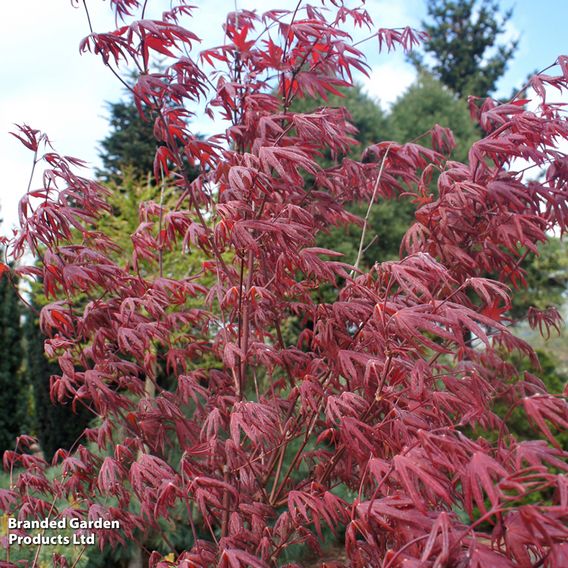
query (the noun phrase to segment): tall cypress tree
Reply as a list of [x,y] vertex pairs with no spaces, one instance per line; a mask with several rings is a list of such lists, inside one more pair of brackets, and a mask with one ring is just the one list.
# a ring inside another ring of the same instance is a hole
[[137,179],[143,179],[152,172],[157,143],[153,133],[154,117],[141,117],[132,97],[131,96],[117,102],[108,103],[110,132],[100,143],[101,148],[99,154],[103,167],[96,173],[102,180],[119,182],[129,170]]
[[0,454],[7,450],[14,449],[16,437],[26,432],[29,425],[29,391],[22,369],[23,347],[22,349],[21,303],[16,290],[18,282],[10,279],[8,271],[4,270],[0,275],[0,441]]
[[[157,115],[148,108],[145,104],[137,105],[132,92],[128,91],[121,100],[107,103],[109,114],[109,132],[99,143],[99,154],[102,164],[102,168],[96,170],[97,177],[104,182],[111,182],[120,185],[126,177],[132,178],[137,181],[152,180],[154,161],[157,147],[165,144],[156,139],[154,130],[155,122]],[[184,167],[190,179],[195,179],[198,173],[196,165],[185,162]],[[131,77],[130,83],[134,85],[137,78],[135,74]],[[202,138],[197,133],[196,138]]]

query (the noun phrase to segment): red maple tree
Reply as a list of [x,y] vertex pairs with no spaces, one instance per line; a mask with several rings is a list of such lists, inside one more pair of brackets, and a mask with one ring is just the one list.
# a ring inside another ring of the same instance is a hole
[[[556,437],[568,424],[568,408],[560,393],[549,393],[536,375],[520,373],[510,362],[511,351],[535,357],[531,347],[508,330],[511,291],[523,284],[522,259],[554,230],[566,231],[568,161],[557,145],[568,133],[563,106],[546,101],[548,90],[568,88],[568,57],[557,58],[554,75],[539,74],[530,81],[539,103],[535,111],[526,110],[525,101],[472,101],[472,110],[486,135],[470,149],[468,163],[451,162],[452,133],[436,125],[431,132],[432,148],[383,141],[365,150],[360,162],[345,157],[355,140],[346,110],[325,107],[307,115],[290,111],[294,98],[330,93],[353,86],[353,73],[368,70],[360,46],[410,49],[422,36],[412,29],[376,29],[364,8],[349,9],[341,0],[326,0],[322,8],[298,2],[296,9],[230,13],[225,20],[225,45],[197,53],[198,36],[184,26],[195,9],[181,1],[158,20],[144,19],[147,1],[110,0],[121,27],[108,33],[90,33],[80,48],[99,55],[116,76],[125,62],[140,71],[133,92],[140,109],[155,115],[157,187],[175,187],[179,195],[175,208],[159,200],[142,203],[130,260],[116,260],[116,243],[97,229],[97,219],[107,207],[105,188],[75,173],[81,161],[53,152],[45,135],[25,125],[15,134],[46,166],[41,189],[30,189],[20,202],[20,230],[9,245],[15,260],[28,248],[39,258],[37,265],[15,268],[18,275],[40,278],[51,302],[40,314],[48,356],[58,357],[62,374],[52,378],[52,399],[89,407],[99,419],[72,452],[60,451],[54,458],[61,474],[47,478],[47,463],[25,451],[27,437],[3,457],[6,469],[24,468],[0,494],[0,507],[18,518],[71,517],[119,520],[122,531],[98,531],[99,542],[113,544],[162,532],[165,519],[192,542],[172,560],[152,552],[151,566],[264,568],[281,564],[287,547],[302,542],[319,551],[325,528],[345,530],[345,550],[350,566],[568,567],[566,455]],[[364,222],[347,211],[346,203],[396,197],[416,202],[415,221],[401,244],[401,259],[360,270],[358,262],[317,246],[316,237],[331,226]],[[517,441],[495,409],[495,400],[505,400],[511,409],[522,408],[535,429],[535,440]],[[205,257],[201,271],[176,280],[164,271],[164,254],[184,256],[198,248]],[[208,115],[227,120],[219,134],[203,140],[190,131],[191,109],[204,100]],[[532,311],[530,321],[544,332],[559,325],[557,313]],[[531,181],[512,164],[519,157],[545,173]],[[355,43],[344,29],[347,24],[369,29],[369,43]],[[314,292],[323,285],[336,291],[334,302],[322,303]],[[156,73],[150,69],[152,56],[167,57],[167,65]],[[174,378],[175,387],[166,390],[158,379],[160,373]],[[201,175],[191,181],[187,164],[199,164]],[[317,159],[325,153],[335,160],[328,168]],[[429,190],[433,172],[439,175],[436,194]],[[292,321],[297,334],[282,329]]]

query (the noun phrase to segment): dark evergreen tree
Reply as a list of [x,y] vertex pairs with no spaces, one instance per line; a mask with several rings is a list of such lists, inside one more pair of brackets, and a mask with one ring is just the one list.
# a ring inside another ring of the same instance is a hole
[[[157,115],[145,106],[141,104],[142,116],[132,94],[128,92],[124,98],[117,102],[107,103],[109,114],[109,133],[100,143],[99,155],[103,167],[95,172],[98,178],[105,182],[113,182],[119,186],[126,177],[139,181],[152,180],[154,161],[157,147],[163,144],[154,137],[154,127]],[[191,163],[185,163],[186,173],[192,181],[197,175],[198,171],[196,166]]]
[[131,97],[117,102],[108,103],[110,133],[100,142],[101,150],[99,154],[103,168],[97,171],[97,175],[105,181],[120,181],[128,170],[137,178],[142,179],[152,172],[157,143],[153,134],[154,118],[148,116],[142,119],[134,102]]
[[22,371],[23,347],[22,349],[21,303],[16,290],[17,283],[11,279],[8,270],[3,270],[0,274],[0,418],[0,454],[7,450],[14,450],[16,437],[24,433],[29,433],[29,389]]
[[[422,27],[431,37],[425,42],[424,49],[430,57],[426,58],[414,51],[410,58],[411,62],[420,70],[428,70],[461,98],[470,95],[483,97],[491,94],[495,89],[497,81],[504,73],[517,48],[517,41],[499,44],[498,41],[512,15],[512,10],[508,10],[501,15],[499,3],[493,0],[427,0],[427,11],[431,21],[422,21]],[[431,56],[433,63],[428,63]]]

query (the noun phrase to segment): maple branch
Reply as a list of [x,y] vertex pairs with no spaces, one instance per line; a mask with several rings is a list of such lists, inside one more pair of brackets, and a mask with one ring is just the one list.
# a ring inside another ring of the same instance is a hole
[[[364,413],[360,417],[360,422],[364,423],[374,410],[377,403],[381,401],[381,393],[389,373],[392,361],[392,355],[389,355],[387,359],[375,397]],[[344,442],[342,445],[335,453],[329,461],[327,466],[319,481],[322,485],[326,483],[333,470],[343,455],[347,448],[346,444]]]
[[377,234],[371,239],[371,240],[365,247],[363,250],[363,254],[366,253],[369,248],[377,242],[379,238]]
[[154,97],[154,105],[160,119],[167,134],[167,145],[171,154],[175,159],[175,163],[179,170],[186,189],[184,193],[188,197],[191,207],[195,212],[208,241],[210,248],[214,255],[216,260],[221,266],[226,275],[230,274],[226,264],[217,246],[209,228],[206,223],[198,203],[191,189],[191,184],[183,159],[180,148],[176,143],[171,133],[166,120],[160,107]]
[[308,443],[312,432],[316,424],[319,417],[319,413],[323,404],[323,399],[319,405],[317,411],[314,412],[311,419],[311,423],[307,429],[306,428],[304,439],[290,464],[282,481],[275,493],[275,488],[278,482],[278,478],[275,478],[269,503],[273,505],[276,503],[296,465],[301,457],[304,449]]
[[82,0],[88,23],[89,31],[90,29],[91,34],[95,33],[94,32],[90,15],[87,5],[87,1],[86,0]]
[[[226,537],[228,533],[228,527],[230,511],[230,494],[228,488],[225,487],[223,495],[223,513],[221,529],[221,533],[222,537]],[[223,467],[223,474],[224,482],[228,484],[229,478],[229,470],[226,464]]]
[[[277,336],[278,342],[280,346],[282,351],[286,351],[286,347],[284,341],[281,330],[280,322],[277,320],[275,320],[275,325]],[[293,388],[296,386],[296,382],[294,378],[289,365],[285,358],[283,363],[291,385]]]
[[399,548],[398,549],[385,566],[384,568],[389,568],[394,565],[394,561],[398,558],[403,551],[417,543],[430,537],[430,534],[426,534],[415,538],[411,540]]
[[[241,362],[241,396],[244,391],[246,378],[250,332],[251,302],[249,297],[244,298],[243,319],[243,340],[242,347],[243,359]],[[246,295],[249,296],[252,286],[254,262],[254,258],[252,250],[249,250],[248,257],[248,264],[247,269],[248,271],[246,287]]]
[[81,549],[76,559],[72,565],[71,568],[76,568],[84,553],[88,545],[84,545]]
[[[288,59],[289,38],[289,34],[287,34],[285,40],[283,51],[283,62],[286,63]],[[289,108],[290,104],[288,100],[289,92],[287,95],[284,89],[283,94],[284,112],[287,113]],[[290,26],[294,23],[297,13],[301,5],[303,0],[299,0],[295,8],[291,19]],[[293,78],[290,83],[292,86]],[[279,74],[282,76],[282,73]],[[292,88],[290,85],[290,89]]]
[[161,177],[160,201],[159,205],[160,209],[159,218],[158,237],[159,247],[158,251],[159,255],[159,273],[161,279],[163,276],[163,237],[162,233],[163,215],[163,206],[165,186],[165,181],[163,169],[162,165],[160,165]]
[[[239,286],[238,309],[238,340],[239,348],[242,353],[243,329],[243,313],[244,291],[244,272],[245,260],[243,255],[240,260]],[[242,364],[241,360],[242,355],[239,354],[238,359],[238,381],[236,387],[236,393],[239,398],[241,395],[241,391],[244,381],[242,374]]]
[[[43,539],[40,538],[40,542],[37,546],[35,554],[33,560],[32,564],[32,568],[36,568],[38,565],[39,556],[43,546]],[[50,508],[46,517],[48,519],[50,518],[52,513],[54,509],[57,498],[58,497],[54,496]],[[42,528],[39,535],[43,536],[45,534],[46,528]]]
[[[300,432],[298,430],[300,423],[298,419],[294,420],[295,423],[291,426],[287,423],[291,420],[295,406],[299,398],[299,394],[297,389],[293,401],[290,405],[287,415],[284,420],[284,424],[282,428],[283,434],[283,440],[265,454],[273,453],[272,457],[266,469],[266,472],[263,479],[263,485],[266,484],[273,473],[277,462],[281,460],[290,442],[300,436]],[[280,453],[274,453],[279,449]],[[252,460],[256,462],[259,458]]]
[[509,103],[513,102],[520,96],[531,86],[532,78],[540,75],[544,73],[548,70],[558,65],[558,59],[556,61],[542,69],[533,75],[510,100]]
[[27,187],[26,193],[29,194],[31,190],[31,186],[33,179],[35,171],[36,166],[38,161],[38,152],[37,148],[34,152],[33,161],[29,179]]
[[382,159],[376,181],[375,182],[372,195],[369,203],[365,217],[361,236],[359,244],[358,251],[353,270],[351,272],[351,276],[352,278],[357,270],[358,270],[360,261],[363,253],[363,249],[367,228],[372,207],[374,203],[379,187],[380,182],[383,172],[385,163],[392,144],[392,142],[386,149],[385,153]]
[[[274,498],[278,480],[279,480],[281,473],[281,469],[283,464],[283,460],[289,443],[283,443],[280,448],[280,451],[278,457],[276,470],[275,477],[270,496],[268,500],[268,504],[273,503]],[[270,468],[269,473],[267,480],[272,473],[273,468]],[[285,436],[285,442],[286,440],[286,434]]]

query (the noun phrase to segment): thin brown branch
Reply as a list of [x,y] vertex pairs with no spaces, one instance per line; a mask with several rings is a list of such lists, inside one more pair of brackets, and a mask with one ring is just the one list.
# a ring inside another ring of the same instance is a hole
[[384,166],[390,150],[392,142],[387,148],[381,162],[378,174],[374,186],[373,191],[367,210],[364,221],[361,237],[359,244],[357,256],[354,264],[354,268],[351,273],[352,278],[358,269],[362,256],[364,248],[364,243],[371,210],[376,198],[379,188],[382,175],[384,170]]

